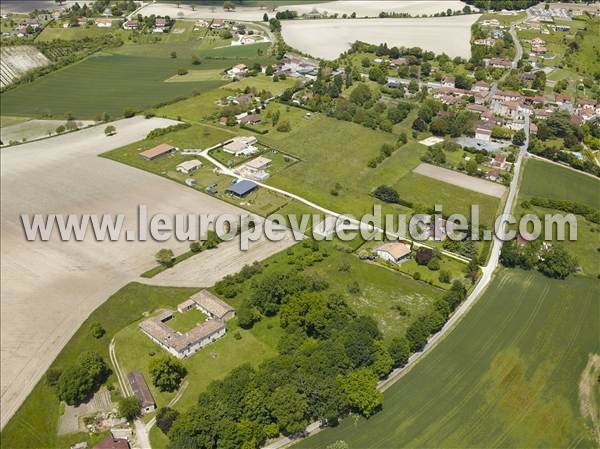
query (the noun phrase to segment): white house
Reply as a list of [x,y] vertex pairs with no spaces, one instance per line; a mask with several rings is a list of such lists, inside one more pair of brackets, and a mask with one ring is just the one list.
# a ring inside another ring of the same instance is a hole
[[485,127],[477,127],[476,130],[475,135],[476,140],[489,141],[491,140],[491,130]]
[[176,166],[176,171],[177,171],[184,174],[188,174],[202,167],[202,163],[198,160],[197,159],[193,159],[191,160],[185,161],[181,163]]
[[375,248],[375,251],[378,257],[387,261],[398,264],[410,257],[411,251],[410,247],[402,242],[396,241],[394,242],[389,242]]
[[236,137],[230,141],[223,145],[222,149],[226,152],[232,154],[236,156],[253,154],[257,152],[258,150],[254,145],[257,141],[256,137],[252,136],[245,136],[243,137]]

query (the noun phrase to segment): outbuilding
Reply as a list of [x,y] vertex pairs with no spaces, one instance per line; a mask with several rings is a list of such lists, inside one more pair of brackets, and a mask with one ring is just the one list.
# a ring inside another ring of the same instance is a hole
[[258,187],[256,183],[248,180],[240,180],[226,189],[226,192],[230,193],[240,198],[245,196],[253,191]]
[[185,161],[181,163],[176,166],[176,171],[177,171],[184,174],[188,174],[202,167],[202,163],[198,160],[197,159],[193,159],[191,160]]

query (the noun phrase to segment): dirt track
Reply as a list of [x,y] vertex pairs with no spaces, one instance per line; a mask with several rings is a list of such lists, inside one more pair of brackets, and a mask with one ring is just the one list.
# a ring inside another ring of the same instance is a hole
[[500,184],[467,175],[451,170],[424,163],[422,163],[413,170],[416,173],[422,175],[463,188],[484,194],[501,198],[507,190],[506,187]]
[[[48,242],[26,242],[20,220],[20,213],[122,213],[126,215],[124,228],[134,227],[138,203],[148,204],[149,213],[203,212],[240,214],[245,211],[166,179],[96,156],[100,153],[144,138],[150,130],[174,123],[163,119],[134,118],[115,122],[118,134],[109,138],[104,136],[102,126],[2,150],[1,179],[1,354],[1,422],[2,428],[25,398],[54,358],[87,316],[110,295],[154,264],[153,255],[160,247],[170,247],[177,253],[187,250],[188,244],[180,242],[97,242],[91,237],[82,242],[61,242],[55,239]],[[235,251],[228,254],[234,263],[237,257]]]

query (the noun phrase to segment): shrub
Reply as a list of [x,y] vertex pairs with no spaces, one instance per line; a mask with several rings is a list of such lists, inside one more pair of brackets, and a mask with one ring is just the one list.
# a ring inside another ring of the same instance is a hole
[[433,250],[429,248],[422,247],[418,249],[417,250],[415,254],[415,261],[420,265],[426,265],[430,262],[433,257]]
[[99,322],[93,322],[90,326],[90,332],[93,337],[97,339],[101,338],[105,333],[104,329]]
[[134,396],[124,397],[120,399],[118,404],[119,410],[120,415],[125,418],[129,421],[133,420],[141,415],[141,403],[139,399]]
[[156,417],[156,424],[159,429],[165,434],[167,434],[171,427],[173,423],[180,415],[178,411],[169,407],[163,407],[158,410]]
[[431,259],[428,263],[427,265],[428,269],[432,271],[436,271],[440,269],[440,264],[438,259]]

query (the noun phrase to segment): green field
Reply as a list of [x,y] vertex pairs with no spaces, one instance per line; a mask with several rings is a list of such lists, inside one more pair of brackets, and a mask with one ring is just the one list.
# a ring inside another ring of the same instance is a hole
[[[93,312],[62,350],[50,368],[63,368],[73,363],[82,351],[97,351],[109,363],[108,345],[111,339],[118,331],[141,318],[143,313],[154,309],[159,306],[175,307],[194,293],[198,289],[184,288],[170,288],[150,286],[137,283],[131,283],[119,290]],[[75,434],[63,437],[57,437],[56,432],[59,416],[59,402],[54,392],[42,379],[36,386],[16,413],[2,431],[0,444],[3,448],[18,449],[45,448],[63,448],[86,439],[86,434]],[[90,333],[90,323],[98,321],[106,331],[103,337],[96,339]],[[115,386],[117,381],[113,373],[108,380],[108,385]]]
[[502,270],[484,295],[452,333],[408,373],[384,393],[384,410],[367,420],[353,416],[343,420],[338,427],[325,430],[293,447],[300,449],[322,448],[338,440],[345,440],[351,449],[406,447],[451,448],[484,447],[488,448],[539,447],[597,447],[587,423],[579,412],[578,384],[590,353],[598,353],[600,320],[599,281],[578,277],[563,281],[550,280],[535,272]]
[[[356,124],[315,114],[308,120],[304,118],[305,111],[298,108],[277,105],[282,111],[282,117],[290,121],[292,130],[288,133],[277,132],[274,128],[261,138],[264,142],[299,158],[300,162],[270,178],[268,183],[303,196],[320,205],[340,212],[353,214],[358,217],[372,211],[372,205],[378,202],[368,194],[382,183],[397,188],[401,198],[432,209],[436,203],[443,204],[445,213],[468,213],[471,204],[480,204],[482,223],[490,227],[499,203],[497,199],[411,173],[413,169],[420,164],[420,156],[425,152],[425,147],[413,141],[401,147],[376,168],[367,167],[368,161],[378,155],[383,143],[396,145],[396,137],[392,134],[371,130]],[[397,213],[408,213],[407,209],[399,206],[385,205],[384,212]],[[333,196],[330,192],[337,182],[341,187],[337,195]]]
[[537,196],[555,199],[567,200],[585,204],[591,207],[600,208],[600,180],[554,164],[539,160],[527,160],[525,173],[520,190],[520,194],[529,197]]
[[[551,163],[538,160],[527,160],[525,167],[521,189],[519,193],[519,199],[515,214],[519,216],[526,214],[535,214],[539,216],[546,214],[565,214],[565,212],[532,206],[526,208],[522,207],[524,201],[534,196],[555,199],[572,201],[600,209],[600,180]],[[600,275],[600,226],[586,219],[582,216],[577,216],[577,240],[558,242],[556,238],[556,230],[553,230],[552,244],[564,246],[571,253],[575,256],[582,270],[582,274],[592,277]]]
[[[100,113],[106,112],[113,116],[120,116],[125,108],[142,109],[183,96],[189,96],[194,91],[210,90],[225,83],[221,81],[213,81],[182,83],[168,83],[162,82],[175,74],[179,66],[191,66],[191,61],[180,61],[172,58],[140,57],[120,55],[99,54],[38,79],[34,82],[10,90],[2,94],[2,104],[3,114],[14,115],[63,117],[69,112],[79,119],[93,118]],[[220,62],[211,60],[210,68],[214,69]]]
[[271,78],[261,74],[255,77],[247,77],[223,86],[224,89],[237,90],[243,90],[247,87],[254,87],[258,92],[265,90],[276,96],[280,95],[288,88],[292,87],[296,84],[297,80],[293,78],[288,78],[275,82]]

